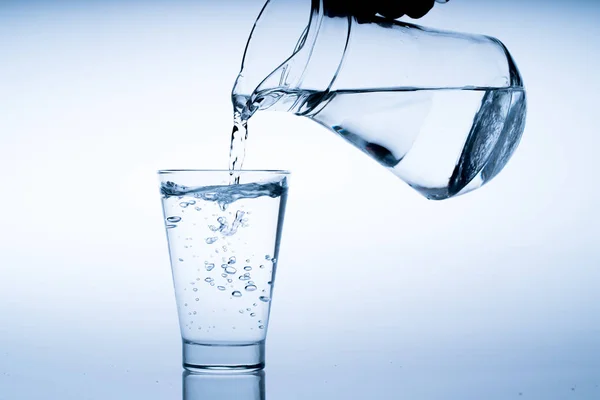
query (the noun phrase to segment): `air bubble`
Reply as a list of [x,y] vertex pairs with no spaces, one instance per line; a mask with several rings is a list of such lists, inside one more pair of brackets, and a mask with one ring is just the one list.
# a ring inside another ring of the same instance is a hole
[[246,261],[245,259],[246,263],[250,263],[250,259],[246,259]]
[[248,291],[254,291],[258,288],[254,285],[250,284],[246,286],[245,285],[245,290]]
[[185,260],[181,258],[177,259],[181,262],[182,262]]
[[233,281],[233,280],[229,278],[228,280],[227,278],[227,282],[229,283],[232,283]]
[[246,271],[251,271],[252,269],[252,267],[250,266],[245,266],[244,269]]
[[227,278],[228,274],[227,276],[227,273],[223,272],[225,273],[223,273],[220,275],[224,278]]
[[267,255],[265,255],[265,260],[271,260],[271,256]]
[[199,298],[195,298],[195,301],[199,301]]
[[198,291],[198,288],[193,288],[193,291],[196,292]]
[[218,286],[218,288],[217,286],[218,290],[224,291],[226,288],[223,286]]
[[250,317],[254,317],[257,315],[254,313],[250,313]]
[[260,296],[259,299],[260,301],[265,302],[269,302],[270,300],[270,298],[266,296]]
[[196,203],[196,201],[194,200],[190,200],[189,202],[188,200],[188,205],[195,205]]
[[195,207],[196,212],[197,211],[201,211],[201,207],[197,207],[199,206]]
[[179,207],[186,208],[190,205],[188,202],[182,202],[178,204],[181,206]]
[[206,279],[205,277],[205,282],[213,282],[213,278],[209,277],[207,277]]
[[213,270],[215,266],[214,263],[206,263],[205,265],[205,269],[208,271],[212,271]]
[[244,281],[248,281],[250,278],[250,276],[243,275],[239,277],[239,280]]
[[264,329],[264,325],[259,325],[259,329]]
[[166,221],[172,223],[177,223],[181,221],[181,217],[177,216],[166,217]]
[[228,274],[234,274],[238,271],[237,270],[235,267],[229,266],[225,268],[225,272]]
[[235,264],[236,262],[236,258],[235,256],[231,256],[229,259],[228,264]]
[[205,242],[208,244],[212,244],[218,240],[218,237],[208,237],[210,238],[206,238]]
[[232,296],[235,297],[241,297],[242,295],[243,294],[239,291],[234,291],[233,293],[232,291]]
[[264,265],[260,265],[259,269],[260,267],[260,269],[264,269]]

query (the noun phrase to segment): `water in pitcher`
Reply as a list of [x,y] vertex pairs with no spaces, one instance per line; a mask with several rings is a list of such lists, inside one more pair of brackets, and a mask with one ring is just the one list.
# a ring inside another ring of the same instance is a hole
[[[493,178],[508,162],[519,142],[524,129],[526,114],[526,96],[521,75],[507,48],[497,39],[488,36],[442,31],[403,22],[375,18],[368,20],[341,17],[330,9],[332,3],[321,1],[288,2],[272,0],[265,4],[250,34],[242,62],[242,67],[233,87],[234,124],[230,153],[230,171],[241,169],[244,160],[249,121],[255,112],[264,110],[289,112],[311,119],[340,136],[396,175],[428,199],[445,199],[477,189]],[[333,147],[328,154],[335,161],[337,149]],[[302,5],[311,12],[307,23]],[[298,7],[290,10],[292,2]]]
[[[313,120],[336,133],[398,176],[428,199],[445,199],[480,187],[495,176],[507,163],[518,144],[523,131],[526,111],[526,96],[522,87],[495,88],[464,87],[431,89],[397,88],[333,91],[329,92],[269,90],[249,97],[234,96],[234,123],[230,155],[230,170],[240,169],[244,158],[248,119],[258,110],[290,111]],[[335,159],[335,148],[330,155]]]

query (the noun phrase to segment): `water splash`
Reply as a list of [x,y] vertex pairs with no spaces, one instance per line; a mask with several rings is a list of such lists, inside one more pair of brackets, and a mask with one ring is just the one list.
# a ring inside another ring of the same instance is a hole
[[281,196],[287,192],[287,178],[283,177],[280,181],[276,182],[258,183],[257,182],[232,185],[219,185],[199,187],[187,187],[170,181],[161,183],[161,193],[164,198],[176,196],[192,196],[195,198],[217,203],[224,212],[229,204],[241,199],[252,199],[267,196],[272,198],[276,198]]

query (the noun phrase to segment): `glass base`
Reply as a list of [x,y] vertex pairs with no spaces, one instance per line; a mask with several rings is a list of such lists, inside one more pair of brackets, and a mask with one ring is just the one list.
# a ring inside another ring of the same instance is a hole
[[206,372],[231,372],[235,373],[256,371],[263,369],[265,365],[265,341],[250,344],[232,345],[200,344],[183,340],[183,366],[186,370],[197,373]]

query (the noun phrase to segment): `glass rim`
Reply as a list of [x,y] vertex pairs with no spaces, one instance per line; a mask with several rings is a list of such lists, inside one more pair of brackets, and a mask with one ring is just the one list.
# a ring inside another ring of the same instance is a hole
[[240,174],[255,173],[253,174],[259,173],[271,175],[289,175],[292,173],[287,170],[261,170],[257,169],[241,170],[237,170],[233,171],[228,169],[162,169],[157,171],[157,174],[160,175],[176,173],[231,173]]

